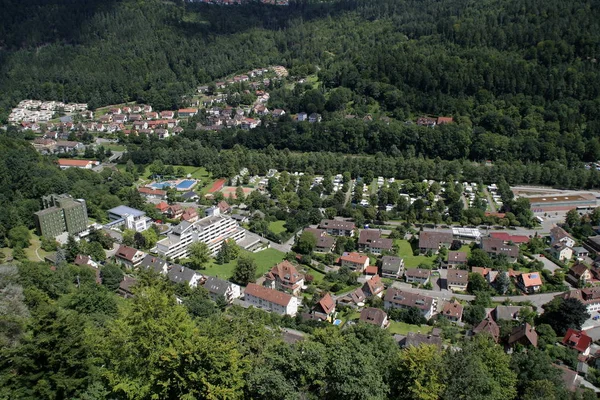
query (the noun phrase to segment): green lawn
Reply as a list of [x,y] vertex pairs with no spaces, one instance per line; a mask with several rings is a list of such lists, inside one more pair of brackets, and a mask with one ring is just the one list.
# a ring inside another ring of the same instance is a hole
[[[36,262],[43,261],[44,257],[49,254],[40,248],[40,240],[38,236],[32,231],[30,242],[30,246],[24,249],[26,255],[28,260]],[[0,248],[0,252],[2,252],[5,256],[5,260],[12,256],[12,249],[5,247],[7,248]],[[38,250],[39,258],[36,252],[36,248]]]
[[270,222],[268,228],[271,232],[272,232],[276,234],[284,233],[286,230],[285,226],[285,221],[281,220],[276,220],[278,221]]
[[431,266],[436,258],[434,257],[428,257],[423,255],[415,256],[414,257],[412,248],[410,244],[407,240],[397,239],[393,241],[399,250],[399,256],[403,258],[406,268],[413,268],[418,267],[419,264],[424,263]]
[[427,333],[431,332],[433,327],[428,325],[414,325],[408,324],[403,322],[391,321],[388,331],[391,334],[398,334],[405,335],[409,332],[414,332]]
[[103,143],[102,145],[105,149],[109,149],[112,151],[124,151],[126,150],[126,146],[112,143],[113,144],[107,144]]
[[[285,256],[284,253],[274,249],[268,249],[255,253],[251,253],[242,249],[241,254],[246,254],[251,256],[256,261],[257,267],[257,278],[261,276],[275,265],[283,260]],[[224,279],[229,279],[233,274],[236,264],[236,260],[222,265],[216,264],[213,259],[206,269],[200,271],[200,273],[211,276],[217,276]]]

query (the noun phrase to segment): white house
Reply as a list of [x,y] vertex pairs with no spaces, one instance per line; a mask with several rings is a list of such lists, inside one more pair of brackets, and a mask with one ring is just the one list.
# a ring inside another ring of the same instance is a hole
[[245,290],[244,299],[247,303],[256,307],[282,315],[296,316],[298,309],[298,299],[292,295],[272,289],[267,288],[253,283],[249,283]]

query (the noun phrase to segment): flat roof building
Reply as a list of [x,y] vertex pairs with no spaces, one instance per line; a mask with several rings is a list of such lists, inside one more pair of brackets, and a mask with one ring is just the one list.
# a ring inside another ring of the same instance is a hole
[[66,194],[58,195],[53,194],[42,198],[43,210],[34,213],[34,217],[38,234],[50,238],[54,238],[66,232],[73,235],[83,232],[87,229],[88,223],[87,209],[85,200],[81,199],[74,199],[70,196]]

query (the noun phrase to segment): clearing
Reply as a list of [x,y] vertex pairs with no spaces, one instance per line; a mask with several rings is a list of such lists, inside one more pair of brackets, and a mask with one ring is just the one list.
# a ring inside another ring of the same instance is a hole
[[408,268],[416,268],[419,264],[424,263],[430,266],[434,263],[435,257],[428,257],[423,255],[413,256],[413,250],[410,244],[407,240],[397,239],[393,242],[398,248],[398,255],[404,259],[405,267]]
[[[271,268],[283,260],[286,254],[284,253],[272,248],[255,253],[249,252],[244,250],[240,250],[240,254],[248,255],[256,261],[257,267],[257,271],[256,276],[257,278],[261,276]],[[202,274],[212,276],[217,276],[224,279],[230,279],[237,264],[237,260],[221,265],[217,264],[212,260],[210,264],[208,264],[207,268],[199,271]]]

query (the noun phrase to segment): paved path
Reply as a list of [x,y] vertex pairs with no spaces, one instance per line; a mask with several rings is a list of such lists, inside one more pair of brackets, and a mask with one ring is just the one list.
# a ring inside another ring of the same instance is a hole
[[487,188],[484,188],[484,191],[483,191],[488,201],[489,207],[490,205],[491,212],[495,213],[497,211],[495,202],[494,202],[492,197],[488,191]]
[[44,259],[39,255],[38,251],[40,248],[41,247],[37,247],[35,250],[35,252],[37,257],[40,261],[44,261]]

